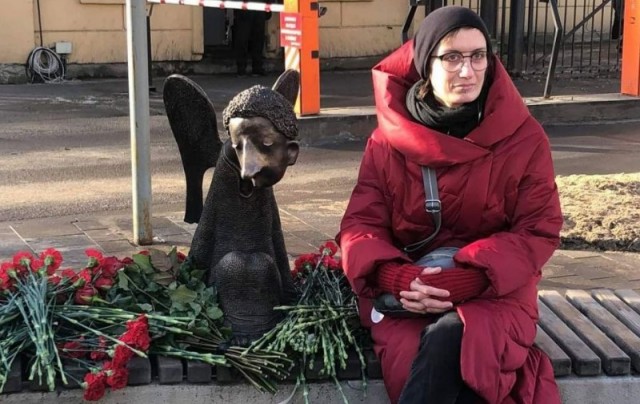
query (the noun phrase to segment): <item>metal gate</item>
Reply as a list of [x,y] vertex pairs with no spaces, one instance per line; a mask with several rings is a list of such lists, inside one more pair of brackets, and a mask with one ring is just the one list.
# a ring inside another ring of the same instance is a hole
[[621,66],[621,51],[623,0],[409,0],[410,10],[403,32],[403,40],[407,39],[408,28],[418,6],[424,6],[425,14],[436,8],[446,5],[458,5],[471,8],[482,16],[488,27],[494,41],[494,47],[511,75],[548,73],[553,56],[554,36],[557,32],[557,58],[554,73],[561,74],[581,75],[600,74],[619,74]]

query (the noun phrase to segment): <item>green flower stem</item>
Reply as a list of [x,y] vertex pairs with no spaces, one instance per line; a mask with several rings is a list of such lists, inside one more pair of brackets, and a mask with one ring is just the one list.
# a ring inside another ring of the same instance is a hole
[[142,294],[149,298],[150,300],[163,308],[167,311],[170,311],[170,307],[166,305],[161,302],[155,297],[151,295],[138,286],[128,275],[126,275],[125,271],[120,271],[117,276],[123,276],[128,280],[129,284],[134,286],[134,288]]
[[229,366],[224,356],[207,353],[208,354],[178,349],[168,345],[155,345],[153,348],[151,353],[167,356],[173,356],[183,358],[189,360],[195,360],[207,363],[213,365]]
[[73,319],[60,314],[58,314],[61,318],[89,331],[99,336],[101,336],[119,345],[126,347],[135,353],[139,356],[147,358],[147,356],[144,352],[140,351],[121,341],[100,331],[91,328]]
[[[242,374],[245,379],[249,381],[252,385],[260,391],[265,392],[265,391],[275,395],[277,388],[265,378],[258,375],[250,375],[242,368],[239,366],[234,367]],[[254,377],[258,379],[258,381],[255,380]]]

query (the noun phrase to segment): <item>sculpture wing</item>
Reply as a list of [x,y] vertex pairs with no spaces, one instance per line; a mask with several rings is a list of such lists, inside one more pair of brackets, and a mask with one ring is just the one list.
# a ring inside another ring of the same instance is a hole
[[183,76],[175,74],[168,77],[164,82],[163,97],[166,112],[173,134],[178,146],[186,178],[186,205],[184,221],[188,223],[198,223],[202,212],[203,204],[202,182],[204,174],[207,169],[215,166],[219,155],[222,143],[218,134],[215,110],[210,100],[202,88],[191,80]]
[[298,96],[300,83],[300,76],[299,72],[295,70],[289,69],[282,73],[278,78],[271,89],[283,95],[292,105],[295,105]]

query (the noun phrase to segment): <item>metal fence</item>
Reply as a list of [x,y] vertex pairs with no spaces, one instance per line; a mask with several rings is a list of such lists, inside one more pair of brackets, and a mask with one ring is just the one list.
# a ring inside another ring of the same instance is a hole
[[622,8],[623,0],[409,0],[415,14],[415,6],[425,6],[425,13],[444,5],[459,5],[471,8],[483,17],[495,41],[495,48],[510,73],[516,75],[550,73],[549,66],[552,62],[554,36],[556,29],[554,22],[554,7],[556,22],[559,26],[557,42],[558,54],[553,74],[590,75],[607,73],[618,74],[621,66]]

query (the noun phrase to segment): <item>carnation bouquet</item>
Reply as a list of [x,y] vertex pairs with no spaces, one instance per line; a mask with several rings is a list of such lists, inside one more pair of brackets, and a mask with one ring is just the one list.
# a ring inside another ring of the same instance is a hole
[[47,249],[37,257],[25,251],[14,255],[13,260],[0,264],[0,393],[8,379],[13,364],[22,354],[28,361],[27,378],[53,391],[58,383],[65,385],[77,383],[85,389],[85,400],[97,400],[103,396],[107,388],[118,389],[126,386],[128,378],[127,364],[132,357],[155,354],[205,362],[209,364],[234,367],[256,387],[263,391],[276,392],[274,379],[286,376],[292,362],[283,353],[261,350],[245,353],[246,348],[230,347],[220,354],[217,346],[228,339],[221,325],[222,312],[217,306],[214,288],[206,287],[200,279],[203,273],[193,269],[186,258],[174,249],[167,254],[157,250],[144,251],[122,260],[112,257],[105,257],[97,250],[87,249],[88,263],[82,270],[61,269],[62,255],[54,249]]
[[300,297],[295,305],[275,308],[285,312],[285,318],[277,326],[248,348],[229,346],[230,331],[224,328],[215,288],[202,282],[204,272],[194,268],[189,259],[174,249],[167,253],[153,248],[122,259],[104,256],[98,250],[86,249],[87,263],[81,270],[62,269],[63,257],[56,249],[48,249],[36,256],[28,252],[18,252],[11,261],[0,264],[0,394],[15,362],[22,356],[26,359],[28,379],[52,391],[59,385],[77,384],[83,387],[85,400],[99,400],[107,391],[126,387],[128,379],[128,363],[134,356],[145,357],[151,354],[204,362],[213,365],[233,368],[259,390],[273,393],[277,390],[276,383],[296,369],[297,386],[302,386],[307,397],[305,370],[320,365],[319,373],[335,380],[338,388],[336,373],[339,368],[345,368],[349,352],[356,352],[363,370],[362,342],[366,337],[359,325],[355,298],[341,269],[336,244],[328,243],[321,247],[319,253],[302,255],[296,260],[292,275]]
[[346,361],[351,351],[358,355],[364,385],[366,386],[365,370],[366,366],[362,348],[368,336],[360,326],[357,309],[357,300],[342,270],[340,260],[337,254],[338,247],[331,241],[320,246],[319,253],[304,254],[296,259],[292,275],[300,297],[294,306],[281,306],[274,309],[284,311],[286,316],[276,327],[250,346],[249,351],[265,348],[288,353],[298,360],[297,386],[302,386],[305,403],[309,394],[305,376],[305,369],[311,369],[319,363],[323,364],[318,374],[326,376],[334,381],[345,402],[347,401],[338,382],[337,375],[338,368],[345,369],[347,365]]

